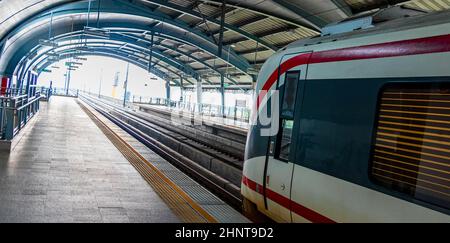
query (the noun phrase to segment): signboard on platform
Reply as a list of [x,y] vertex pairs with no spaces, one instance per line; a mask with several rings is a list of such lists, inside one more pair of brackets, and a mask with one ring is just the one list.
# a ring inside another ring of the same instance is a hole
[[247,104],[247,101],[245,100],[236,100],[236,107],[241,107],[245,108]]

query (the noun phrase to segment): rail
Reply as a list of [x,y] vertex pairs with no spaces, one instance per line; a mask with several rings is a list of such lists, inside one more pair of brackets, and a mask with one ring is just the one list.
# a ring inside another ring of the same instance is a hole
[[[241,204],[239,185],[240,186],[242,171],[242,162],[234,158],[224,151],[213,148],[210,143],[203,143],[200,138],[195,138],[187,134],[183,134],[175,130],[168,130],[167,127],[162,127],[161,124],[157,124],[154,118],[141,116],[137,113],[122,107],[123,104],[117,105],[98,98],[98,94],[94,97],[85,95],[81,92],[80,99],[122,128],[148,147],[156,152],[161,156],[208,188],[216,193],[220,197],[232,205],[239,208]],[[215,165],[207,165],[202,163],[207,160]]]
[[[143,104],[159,106],[164,106],[171,110],[176,110],[184,111],[203,116],[212,117],[217,117],[224,118],[246,123],[249,123],[250,120],[251,110],[247,108],[239,107],[223,107],[219,105],[207,104],[200,104],[193,103],[168,100],[164,98],[153,98],[138,96],[133,96],[131,100],[126,102],[126,106],[130,107],[137,104]],[[123,100],[93,93],[80,91],[81,92],[93,96],[118,104],[123,105]],[[223,114],[221,113],[223,108]]]
[[0,90],[0,96],[3,97],[12,97],[26,94],[26,89],[22,88],[21,89],[15,88],[4,88]]
[[40,107],[39,102],[41,98],[41,93],[37,92],[35,96],[29,98],[27,95],[23,95],[11,97],[0,97],[0,129],[1,139],[4,140],[11,141],[26,125],[31,118],[39,111]]
[[200,114],[204,116],[221,117],[235,120],[243,122],[249,123],[250,120],[251,110],[247,108],[243,107],[234,107],[217,105],[209,104],[202,104],[186,102],[168,100],[164,98],[154,98],[150,97],[148,98],[140,96],[133,96],[132,103],[139,104],[146,104],[160,106],[166,106],[172,109],[176,109],[190,112]]
[[60,88],[53,88],[52,91],[52,95],[57,96],[72,97],[77,98],[79,94],[79,90],[74,90],[70,89],[68,90]]

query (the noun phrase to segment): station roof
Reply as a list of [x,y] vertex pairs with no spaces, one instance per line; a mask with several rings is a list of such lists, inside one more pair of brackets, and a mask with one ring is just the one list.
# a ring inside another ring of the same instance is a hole
[[[0,48],[5,45],[6,41],[21,29],[27,29],[23,24],[41,17],[46,17],[47,29],[52,20],[57,27],[57,21],[65,21],[73,26],[86,21],[88,10],[92,25],[106,29],[118,36],[114,38],[87,38],[80,28],[69,35],[51,36],[62,44],[79,40],[79,45],[82,41],[90,48],[83,53],[70,45],[51,51],[58,52],[62,56],[95,54],[110,56],[132,61],[143,68],[147,66],[154,72],[174,81],[174,85],[180,85],[181,77],[192,85],[193,80],[200,79],[208,85],[219,85],[221,74],[226,76],[227,87],[251,87],[252,80],[265,61],[278,50],[295,41],[317,35],[324,26],[367,11],[374,11],[387,5],[402,5],[432,11],[437,11],[450,8],[450,0],[261,0],[113,0],[90,1],[56,0],[30,0],[26,1],[0,0]],[[111,2],[123,4],[132,10],[123,12],[116,10]],[[51,63],[47,60],[37,60],[33,68],[47,67]],[[50,20],[50,16],[64,10],[66,15],[70,15],[70,19],[60,15],[58,19]],[[221,14],[225,15],[223,36],[221,42]],[[130,11],[140,12],[134,17],[130,17]],[[135,27],[146,25],[147,29]],[[220,45],[223,50],[220,56]],[[74,5],[78,3],[85,5]]]

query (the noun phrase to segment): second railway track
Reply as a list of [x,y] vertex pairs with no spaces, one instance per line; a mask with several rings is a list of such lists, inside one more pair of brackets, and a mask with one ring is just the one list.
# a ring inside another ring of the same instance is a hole
[[[86,95],[80,95],[80,99],[98,111],[112,121],[118,125],[173,164],[188,174],[236,208],[241,208],[240,186],[242,175],[243,144],[235,141],[202,131],[198,131],[199,136],[195,136],[196,132],[195,128],[186,130],[185,127],[178,127],[169,120],[151,115],[133,111],[94,97]],[[233,144],[237,149],[232,149],[226,144]],[[220,142],[213,144],[213,141],[220,140]],[[238,148],[242,145],[242,149]]]

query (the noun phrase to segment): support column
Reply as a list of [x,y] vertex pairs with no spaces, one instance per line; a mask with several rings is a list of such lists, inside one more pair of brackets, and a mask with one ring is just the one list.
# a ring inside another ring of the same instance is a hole
[[218,57],[222,57],[223,49],[224,28],[225,23],[226,9],[226,0],[222,0],[221,13],[221,19],[219,35],[218,48]]
[[32,75],[31,86],[30,97],[34,97],[36,94],[36,89],[38,77],[38,75],[33,73]]
[[224,74],[221,74],[221,85],[220,89],[221,97],[221,116],[224,117],[225,115],[225,79]]
[[27,75],[26,76],[26,94],[29,98],[30,96],[30,88],[32,80],[33,76],[32,78],[33,75],[31,71],[28,71]]
[[151,32],[151,36],[150,53],[149,57],[148,72],[150,73],[152,70],[152,64],[153,54],[154,42],[155,32],[153,29]]
[[167,80],[166,83],[166,94],[167,106],[169,107],[171,106],[170,102],[171,104],[171,93],[170,80]]
[[184,103],[185,102],[184,93],[184,82],[183,77],[180,77],[180,102]]
[[70,88],[71,76],[71,70],[69,70],[67,78],[67,83],[66,94],[68,97]]
[[124,87],[124,92],[123,107],[126,107],[127,98],[128,88],[128,83],[129,73],[129,69],[130,63],[127,63],[126,80],[125,78]]
[[65,75],[66,78],[65,79],[64,91],[66,95],[68,95],[70,87],[71,75],[71,71],[72,70],[68,69]]
[[202,90],[203,92],[202,85],[202,80],[199,78],[197,81],[196,85],[197,101],[198,109],[201,114],[202,111]]

